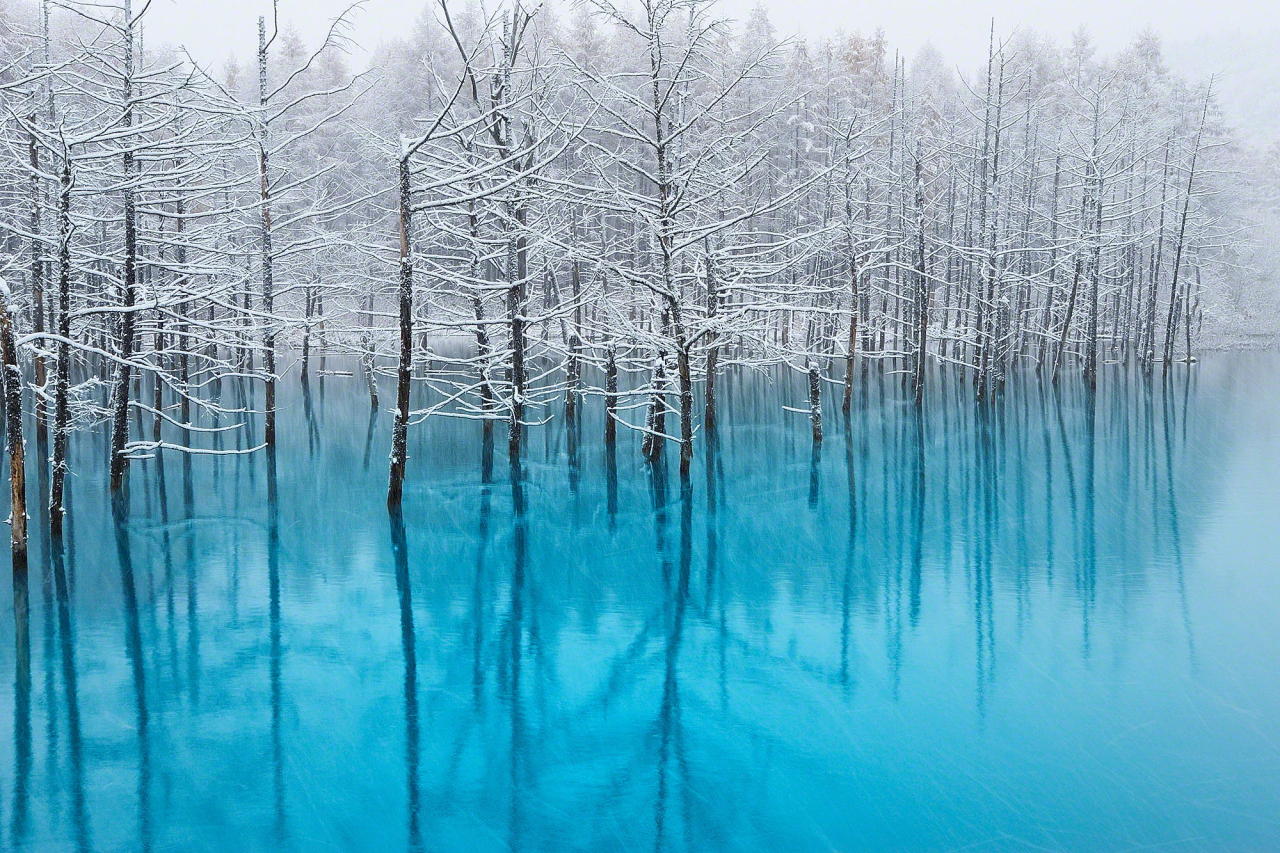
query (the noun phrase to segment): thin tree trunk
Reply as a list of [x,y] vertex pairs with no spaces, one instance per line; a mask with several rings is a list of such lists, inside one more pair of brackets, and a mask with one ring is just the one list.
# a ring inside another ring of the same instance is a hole
[[264,440],[268,447],[274,446],[276,441],[276,336],[273,317],[274,305],[272,216],[269,171],[269,129],[265,115],[267,103],[267,44],[265,18],[258,17],[258,72],[259,106],[263,113],[258,127],[260,211],[261,293],[264,317],[264,364],[265,386],[264,419]]
[[[134,353],[135,306],[137,278],[137,228],[136,189],[134,183],[135,159],[130,140],[126,137],[123,155],[123,206],[124,252],[120,325],[118,344],[119,361],[114,385],[113,422],[109,468],[110,489],[115,493],[123,486],[128,461],[125,452],[128,436],[128,415],[133,374],[131,364]],[[125,0],[123,9],[125,22],[125,65],[122,99],[124,105],[121,123],[127,134],[133,123],[134,34],[131,0]]]
[[[31,179],[32,204],[30,220],[31,240],[31,263],[30,267],[32,300],[32,332],[41,335],[45,330],[45,267],[42,245],[43,216],[39,153],[35,133],[30,133],[29,138],[29,157],[32,174]],[[47,423],[45,399],[47,372],[45,359],[38,348],[33,360],[35,394],[34,415],[38,447],[45,447],[47,443]]]

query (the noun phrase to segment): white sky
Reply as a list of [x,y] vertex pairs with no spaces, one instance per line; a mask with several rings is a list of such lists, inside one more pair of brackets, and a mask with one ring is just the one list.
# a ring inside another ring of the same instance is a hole
[[[1280,139],[1280,15],[1276,14],[1277,0],[956,0],[763,0],[779,36],[798,34],[813,37],[840,30],[868,33],[883,27],[891,49],[900,49],[909,61],[923,44],[930,43],[959,68],[975,68],[983,58],[990,21],[995,18],[998,33],[1005,35],[1020,27],[1048,33],[1062,43],[1083,23],[1099,49],[1107,53],[1123,47],[1148,26],[1161,35],[1171,67],[1199,81],[1216,73],[1218,94],[1227,116],[1248,138],[1265,145]],[[257,15],[270,13],[270,0],[154,0],[149,15],[148,39],[185,44],[199,60],[216,70],[232,55],[247,61],[254,53]],[[425,7],[434,7],[437,0],[367,0],[354,19],[354,36],[366,52],[385,40],[407,32]],[[280,0],[282,21],[290,23],[312,45],[350,0]],[[723,15],[741,20],[759,0],[720,0]],[[550,0],[558,8],[568,10],[576,0]],[[365,56],[356,55],[352,64],[362,66]],[[491,8],[502,0],[484,0]]]
[[[1101,48],[1108,50],[1122,46],[1145,27],[1151,26],[1170,43],[1189,42],[1199,37],[1280,30],[1274,5],[1264,0],[1224,0],[1214,3],[1195,0],[967,0],[763,0],[780,35],[796,32],[811,36],[838,29],[867,32],[883,26],[890,43],[910,56],[924,43],[931,42],[953,60],[966,65],[980,60],[990,19],[995,17],[998,33],[1026,26],[1064,38],[1083,22]],[[250,56],[258,14],[269,14],[270,0],[155,0],[149,16],[151,38],[186,44],[202,61],[219,63],[231,54]],[[430,0],[368,0],[356,18],[356,37],[367,49],[407,29]],[[348,0],[281,0],[281,18],[292,22],[304,37],[319,37],[330,18],[347,5]],[[742,18],[757,0],[721,0],[726,16]]]

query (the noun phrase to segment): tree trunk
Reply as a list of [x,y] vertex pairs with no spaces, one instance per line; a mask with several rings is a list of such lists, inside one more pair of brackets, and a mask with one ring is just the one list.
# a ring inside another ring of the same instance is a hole
[[265,399],[264,406],[264,441],[270,447],[276,443],[276,335],[272,315],[274,308],[272,219],[269,174],[268,127],[265,117],[267,101],[267,48],[265,18],[260,17],[258,23],[258,70],[259,106],[265,113],[258,126],[260,202],[261,293],[265,327],[264,340]]
[[3,362],[6,427],[6,434],[10,467],[11,503],[11,529],[12,565],[15,574],[24,573],[27,567],[27,518],[25,492],[25,470],[22,413],[22,391],[24,380],[19,363],[12,318],[9,307],[10,295],[7,285],[0,281],[0,358]]
[[821,399],[821,378],[817,361],[811,358],[808,363],[808,385],[812,439],[815,444],[820,444],[823,440],[822,410]]
[[413,296],[412,219],[409,158],[405,156],[399,160],[398,184],[399,188],[399,238],[400,242],[399,299],[399,320],[400,348],[397,375],[397,401],[394,415],[387,505],[394,510],[401,506],[407,456],[407,430],[409,415],[410,387],[413,356]]
[[618,381],[618,375],[615,349],[611,344],[607,351],[606,366],[604,439],[607,446],[612,448],[616,442],[616,416]]
[[[134,338],[137,273],[137,228],[136,191],[134,185],[135,159],[132,147],[126,147],[123,154],[123,206],[124,252],[120,325],[118,348],[119,361],[114,385],[113,422],[109,468],[110,487],[113,492],[120,490],[123,485],[128,460],[125,453],[128,436],[128,414],[132,381],[132,365],[135,342]],[[131,2],[125,0],[125,67],[123,95],[124,111],[121,123],[127,129],[133,125],[132,88],[134,37],[132,23]]]
[[[36,335],[45,332],[45,307],[44,302],[45,280],[45,266],[41,244],[43,223],[39,156],[36,138],[33,132],[29,137],[29,157],[32,174],[31,179],[32,204],[30,220],[31,240],[31,254],[32,330]],[[38,349],[33,359],[34,383],[37,390],[34,402],[34,415],[38,447],[47,446],[47,422],[44,395],[46,390],[47,372],[45,359]]]
[[56,539],[61,537],[64,519],[64,495],[67,470],[67,453],[70,428],[69,394],[70,374],[70,242],[71,230],[70,213],[72,174],[69,153],[64,152],[60,184],[58,234],[56,329],[58,337],[54,395],[54,428],[52,458],[52,479],[49,508],[51,536]]

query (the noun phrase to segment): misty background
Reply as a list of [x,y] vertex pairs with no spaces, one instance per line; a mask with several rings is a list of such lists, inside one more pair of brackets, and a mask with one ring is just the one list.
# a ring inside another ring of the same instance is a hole
[[[833,0],[721,0],[719,13],[742,21],[757,7],[767,12],[779,36],[821,40],[840,32],[869,34],[880,28],[893,49],[901,51],[909,63],[926,45],[939,51],[948,62],[968,72],[983,59],[991,23],[1005,37],[1019,30],[1033,30],[1063,44],[1082,31],[1102,53],[1120,50],[1148,30],[1159,37],[1171,70],[1195,79],[1214,75],[1220,106],[1242,141],[1261,146],[1272,145],[1280,134],[1280,71],[1274,58],[1280,54],[1280,31],[1274,7],[1264,3],[1228,2],[1211,4],[1182,0],[1164,3],[1051,0],[1030,4],[1016,0],[990,0],[961,4],[908,0],[872,0],[856,3]],[[152,38],[186,46],[200,62],[219,65],[234,57],[244,62],[253,57],[257,16],[271,11],[267,0],[156,0],[147,15]],[[417,0],[366,0],[353,18],[352,66],[362,67],[380,44],[400,38],[425,15],[434,20],[434,3]],[[345,0],[281,0],[280,19],[309,44],[322,37],[331,20],[351,4]],[[573,12],[573,0],[542,5],[564,15]]]
[[[959,78],[977,79],[993,26],[997,39],[1013,43],[1032,33],[1063,49],[1082,44],[1100,59],[1116,54],[1140,41],[1156,46],[1168,71],[1199,87],[1212,77],[1216,118],[1231,140],[1230,168],[1236,175],[1232,205],[1245,223],[1239,269],[1223,274],[1234,305],[1218,343],[1280,336],[1280,127],[1280,77],[1274,57],[1280,54],[1280,27],[1267,4],[1231,2],[1207,5],[1187,0],[1166,3],[1051,0],[1034,4],[1004,0],[949,5],[916,0],[851,3],[829,0],[724,0],[716,5],[717,13],[744,27],[752,17],[767,19],[778,39],[816,44],[849,35],[884,37],[889,58],[900,54],[906,66],[952,67]],[[268,0],[220,0],[216,4],[186,0],[155,0],[147,11],[147,38],[153,43],[180,45],[214,74],[235,76],[252,68],[258,15],[271,14]],[[352,71],[363,70],[415,39],[415,33],[439,29],[438,4],[429,0],[363,0],[350,16],[348,63]],[[313,44],[322,39],[332,20],[353,5],[345,0],[279,0],[280,27],[303,43]],[[581,12],[579,2],[562,0],[537,4],[541,16],[569,21]],[[493,12],[498,3],[474,4]]]

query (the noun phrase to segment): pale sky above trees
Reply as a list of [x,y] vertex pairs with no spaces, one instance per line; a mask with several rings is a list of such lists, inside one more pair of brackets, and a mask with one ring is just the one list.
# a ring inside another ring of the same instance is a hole
[[[1003,35],[1020,28],[1034,29],[1063,44],[1086,21],[1089,36],[1104,53],[1120,49],[1148,27],[1160,35],[1167,59],[1177,71],[1199,78],[1215,74],[1223,110],[1245,139],[1266,144],[1274,137],[1280,110],[1269,74],[1258,69],[1259,59],[1280,52],[1280,24],[1266,3],[1232,0],[1214,4],[1214,14],[1205,14],[1205,4],[1196,0],[1040,0],[975,0],[963,4],[920,0],[725,0],[719,5],[725,16],[743,20],[756,5],[763,5],[781,38],[793,34],[816,39],[837,30],[868,33],[882,27],[891,46],[911,57],[930,43],[950,62],[969,63],[983,55],[991,19]],[[270,9],[267,0],[156,0],[147,18],[151,38],[186,45],[200,61],[217,66],[233,55],[245,62],[253,56],[255,34],[252,23]],[[383,41],[401,36],[429,4],[426,0],[367,0],[354,19],[353,36],[360,46],[356,66]],[[329,23],[351,0],[281,0],[281,19],[308,41],[320,37]],[[568,11],[573,0],[559,0],[551,5]]]
[[[1106,51],[1122,47],[1147,26],[1153,28],[1171,45],[1207,37],[1267,33],[1280,36],[1280,26],[1268,4],[1235,0],[1214,4],[1214,14],[1206,15],[1205,4],[1196,0],[1170,0],[1161,3],[1106,0],[975,0],[963,4],[921,0],[766,0],[763,4],[781,35],[793,33],[817,37],[836,29],[864,32],[883,27],[891,43],[910,54],[929,41],[950,57],[980,56],[985,46],[989,22],[994,16],[999,32],[1021,27],[1036,29],[1061,40],[1087,20],[1091,37]],[[228,52],[248,57],[256,34],[246,24],[270,8],[266,0],[158,0],[148,20],[155,37],[184,43],[206,61],[222,60]],[[368,0],[355,22],[355,36],[366,50],[405,31],[406,14],[411,22],[427,4],[418,0]],[[347,6],[350,0],[284,0],[280,13],[306,37],[321,35],[331,17]],[[761,0],[726,0],[720,6],[726,16],[742,18]]]

